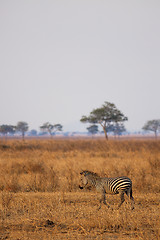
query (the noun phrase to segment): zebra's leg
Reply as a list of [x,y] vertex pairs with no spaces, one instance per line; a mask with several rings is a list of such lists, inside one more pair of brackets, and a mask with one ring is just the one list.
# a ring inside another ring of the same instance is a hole
[[130,193],[131,206],[132,211],[134,208],[134,199],[132,195],[132,187]]
[[102,198],[104,204],[109,208],[110,207],[107,203],[106,200],[106,196],[104,192]]
[[134,207],[134,199],[132,195],[132,189],[133,188],[129,189],[125,192],[128,197],[128,199],[131,205],[131,208],[133,211]]
[[126,190],[125,192],[127,196],[127,200],[126,204],[130,202],[130,189]]
[[99,211],[101,208],[102,203],[102,199],[100,199],[100,204],[98,208]]
[[124,196],[124,192],[120,192],[120,199],[121,201],[119,205],[118,204],[118,209],[119,209],[121,205],[122,205],[125,200]]
[[102,194],[102,196],[100,200],[100,207],[97,209],[100,210],[101,208],[102,202],[109,208],[111,207],[107,204],[106,199],[105,191],[103,191]]

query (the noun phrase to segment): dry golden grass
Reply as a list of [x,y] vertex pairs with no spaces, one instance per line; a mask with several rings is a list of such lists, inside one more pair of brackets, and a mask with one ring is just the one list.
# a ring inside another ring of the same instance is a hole
[[[16,140],[0,141],[0,191],[0,239],[104,239],[160,239],[160,226],[159,222],[160,208],[160,141],[146,140],[117,140],[105,141],[107,140],[71,139],[62,140],[27,140],[24,142]],[[114,210],[107,209],[104,205],[100,211],[97,211],[99,195],[93,191],[78,189],[79,181],[79,172],[86,169],[96,172],[102,176],[113,177],[115,176],[126,175],[132,179],[133,185],[133,195],[135,199],[135,210],[131,211],[128,204],[123,204],[119,210],[115,210],[119,200],[118,196],[107,196],[108,201]]]

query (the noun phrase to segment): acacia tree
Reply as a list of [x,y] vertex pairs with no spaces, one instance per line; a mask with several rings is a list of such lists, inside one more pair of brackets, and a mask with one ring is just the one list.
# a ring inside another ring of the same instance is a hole
[[98,126],[94,124],[95,125],[92,125],[87,128],[88,132],[92,134],[92,136],[98,132]]
[[156,119],[158,120],[153,120],[147,121],[145,125],[144,125],[142,129],[146,131],[153,131],[155,135],[155,139],[156,137],[157,139],[158,131],[160,131],[160,119]]
[[126,129],[123,123],[121,123],[123,122],[119,123],[118,122],[113,124],[108,124],[107,128],[106,129],[107,132],[113,132],[114,136],[119,135],[120,135],[124,132],[126,132]]
[[125,116],[124,116],[122,112],[116,108],[115,104],[109,102],[105,102],[102,106],[102,107],[94,109],[93,110],[90,114],[89,116],[82,116],[81,120],[80,121],[85,123],[100,124],[103,129],[105,136],[105,137],[108,141],[108,137],[107,126],[109,125],[123,122],[128,120],[129,119]]
[[11,125],[1,125],[0,128],[0,133],[2,133],[5,137],[6,134],[11,133],[11,134],[15,133],[15,131],[16,127]]
[[28,131],[29,127],[28,128],[28,123],[21,121],[17,123],[16,130],[21,132],[22,136],[23,141],[24,140],[25,132]]
[[53,125],[48,122],[44,123],[41,127],[40,125],[40,128],[42,131],[47,131],[50,135],[51,136],[57,132],[58,131],[62,131],[62,127],[63,128],[61,124],[57,124]]

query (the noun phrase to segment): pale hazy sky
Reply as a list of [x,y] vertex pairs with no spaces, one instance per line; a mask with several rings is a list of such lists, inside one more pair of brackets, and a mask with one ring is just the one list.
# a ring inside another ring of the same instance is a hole
[[87,125],[78,122],[83,115],[88,115],[93,109],[101,106],[106,101],[114,103],[130,120],[124,124],[128,130],[140,130],[147,120],[160,119],[160,0],[154,0],[86,0],[0,0],[0,124],[15,124],[19,121],[26,121],[30,127],[38,130],[40,125],[46,122],[54,124],[61,123],[66,131],[85,130]]

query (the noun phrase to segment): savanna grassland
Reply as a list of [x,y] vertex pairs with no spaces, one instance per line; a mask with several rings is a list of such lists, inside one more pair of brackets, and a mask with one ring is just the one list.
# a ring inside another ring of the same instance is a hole
[[[36,140],[18,140],[0,140],[0,239],[62,239],[160,239],[160,140],[111,140],[107,141],[102,139],[70,139]],[[99,201],[99,195],[93,190],[81,190],[78,188],[79,184],[79,174],[81,170],[88,170],[96,172],[102,176],[111,177],[125,175],[131,178],[133,183],[133,194],[135,201],[135,209],[130,211],[130,205],[124,203],[120,209],[116,210],[119,200],[118,196],[107,195],[107,200],[114,210],[109,209],[104,206],[98,211]]]

